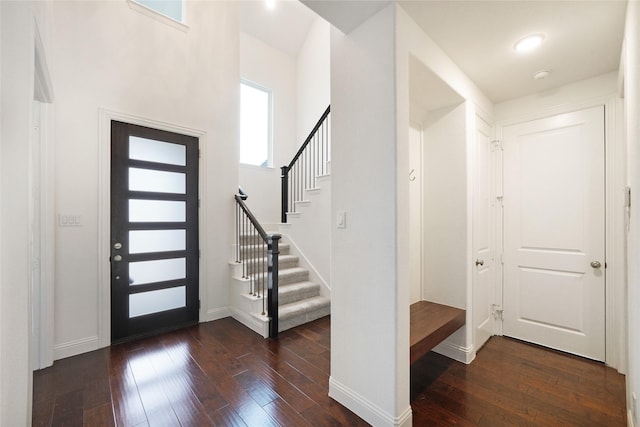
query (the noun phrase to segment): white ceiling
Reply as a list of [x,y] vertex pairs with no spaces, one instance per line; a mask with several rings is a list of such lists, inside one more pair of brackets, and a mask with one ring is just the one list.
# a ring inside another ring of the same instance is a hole
[[[551,89],[618,69],[623,35],[626,0],[500,0],[496,1],[478,0],[448,0],[444,1],[422,0],[400,0],[401,6],[494,103]],[[265,10],[264,1],[242,1],[240,7],[240,21],[242,30],[295,57],[310,26],[317,15],[297,0],[276,0],[275,10]],[[303,0],[314,9],[330,6],[332,19],[346,31],[388,2],[384,1],[321,1]],[[536,33],[544,33],[545,39],[539,50],[521,56],[512,49],[515,42],[524,36]],[[543,69],[552,70],[546,79],[534,80],[531,75]],[[353,17],[345,22],[336,17]],[[344,14],[339,14],[342,6]]]
[[[558,1],[399,1],[402,6],[422,28],[475,83],[494,103],[551,89],[618,69],[623,35],[626,1],[611,0],[595,1],[588,0]],[[541,48],[527,54],[517,54],[512,47],[522,37],[540,32],[546,36]],[[552,70],[548,78],[534,81],[532,74],[543,69]]]
[[240,30],[291,56],[296,57],[314,20],[318,18],[317,14],[297,0],[275,0],[273,9],[267,8],[265,0],[241,0],[239,4],[239,18]]

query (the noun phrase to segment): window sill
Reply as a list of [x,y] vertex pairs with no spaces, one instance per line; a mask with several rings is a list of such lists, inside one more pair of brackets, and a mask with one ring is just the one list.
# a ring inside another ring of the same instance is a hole
[[167,16],[156,11],[133,0],[127,0],[128,5],[131,9],[176,29],[177,29],[186,33],[190,30],[190,27],[184,23]]
[[243,168],[257,170],[273,171],[275,168],[272,166],[264,166],[254,165],[250,164],[240,163],[240,167]]

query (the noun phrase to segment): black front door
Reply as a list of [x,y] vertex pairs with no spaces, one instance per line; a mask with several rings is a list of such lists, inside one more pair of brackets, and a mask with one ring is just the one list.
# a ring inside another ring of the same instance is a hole
[[116,342],[152,334],[197,323],[199,308],[198,177],[198,138],[120,122],[112,121],[111,130],[111,341]]

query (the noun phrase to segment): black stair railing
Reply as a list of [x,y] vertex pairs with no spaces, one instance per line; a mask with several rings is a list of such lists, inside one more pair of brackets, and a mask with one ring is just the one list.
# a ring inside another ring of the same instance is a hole
[[316,177],[328,174],[328,163],[330,159],[330,107],[329,105],[289,164],[281,167],[282,174],[281,193],[281,223],[287,223],[287,213],[296,212],[296,202],[304,200],[305,190],[316,187]]
[[236,205],[236,262],[242,264],[242,277],[249,280],[249,293],[262,301],[262,315],[269,316],[269,337],[275,339],[278,335],[278,273],[279,241],[281,236],[277,234],[267,234],[245,203],[247,196],[240,188],[239,194],[235,195]]

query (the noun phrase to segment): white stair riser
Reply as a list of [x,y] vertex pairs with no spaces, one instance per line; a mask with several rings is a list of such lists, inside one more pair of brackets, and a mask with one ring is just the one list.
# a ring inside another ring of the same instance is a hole
[[310,283],[308,285],[294,290],[289,291],[286,286],[279,289],[279,304],[280,306],[291,303],[314,297],[319,296],[319,285]]
[[308,311],[303,314],[286,319],[279,320],[279,324],[278,326],[279,332],[304,324],[328,315],[330,314],[330,307],[329,305]]

